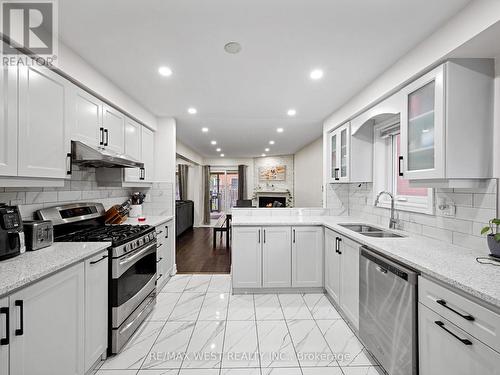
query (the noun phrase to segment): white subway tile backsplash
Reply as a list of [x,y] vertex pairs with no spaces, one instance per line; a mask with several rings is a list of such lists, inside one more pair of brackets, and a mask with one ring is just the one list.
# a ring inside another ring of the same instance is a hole
[[82,191],[59,191],[57,194],[57,201],[60,202],[71,202],[78,201],[82,199]]
[[57,192],[53,191],[49,192],[39,191],[35,192],[27,192],[26,195],[26,204],[46,203],[47,202],[57,202],[58,200],[57,196]]
[[473,206],[479,208],[483,208],[496,209],[497,200],[496,195],[497,194],[473,194]]
[[439,240],[448,242],[452,242],[453,236],[453,232],[449,230],[445,229],[442,229],[423,225],[422,228],[422,235],[433,238]]

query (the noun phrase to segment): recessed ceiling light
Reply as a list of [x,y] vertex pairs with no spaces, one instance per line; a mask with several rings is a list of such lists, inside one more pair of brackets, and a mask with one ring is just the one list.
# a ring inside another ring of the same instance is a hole
[[271,150],[269,148],[265,148],[265,151],[268,152]]
[[270,141],[269,142],[270,145],[274,145],[275,143],[276,142],[272,140]]
[[216,145],[218,143],[214,140],[212,140],[211,143],[212,145]]
[[283,133],[284,129],[282,128],[278,128],[275,130],[279,133]]
[[241,44],[237,42],[231,41],[233,42],[227,42],[229,43],[225,44],[224,49],[227,53],[232,54],[236,54],[240,52],[242,48]]
[[267,155],[264,153],[260,155],[263,157],[265,157]]
[[226,155],[222,153],[221,152],[220,157],[224,157]]
[[216,152],[220,152],[221,150],[221,148],[217,148],[216,151]]
[[287,111],[287,115],[291,117],[295,116],[296,114],[296,110],[294,109],[290,109]]
[[193,107],[189,107],[191,108],[187,108],[189,109],[187,110],[189,114],[193,114],[193,115],[197,113],[197,109]]
[[210,130],[206,127],[204,127],[200,130],[203,130],[201,131],[205,133],[209,131]]
[[163,76],[168,77],[172,75],[172,71],[169,67],[165,66],[160,66],[158,70],[159,74]]
[[314,80],[318,80],[322,78],[324,73],[323,72],[321,69],[313,69],[310,74],[310,78]]

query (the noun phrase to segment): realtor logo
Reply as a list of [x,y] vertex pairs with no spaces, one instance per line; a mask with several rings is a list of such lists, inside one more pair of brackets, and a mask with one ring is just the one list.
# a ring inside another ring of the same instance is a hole
[[3,55],[20,54],[16,48],[25,49],[34,54],[40,56],[54,56],[57,42],[56,23],[57,19],[56,14],[56,5],[54,1],[50,0],[41,1],[33,0],[29,2],[25,2],[12,0],[5,0],[1,2],[1,13],[2,31],[5,38],[2,51]]

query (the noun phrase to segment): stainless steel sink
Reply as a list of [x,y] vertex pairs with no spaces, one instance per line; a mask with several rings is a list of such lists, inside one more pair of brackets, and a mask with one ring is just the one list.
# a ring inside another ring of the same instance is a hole
[[380,238],[401,238],[405,236],[398,234],[388,231],[383,230],[383,229],[366,224],[338,224],[345,228],[361,234],[366,236]]

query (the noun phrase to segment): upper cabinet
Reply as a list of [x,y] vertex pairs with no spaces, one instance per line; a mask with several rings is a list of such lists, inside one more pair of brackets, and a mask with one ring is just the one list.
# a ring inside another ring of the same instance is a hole
[[450,60],[402,89],[401,138],[401,151],[402,159],[400,167],[405,178],[411,180],[455,180],[488,178],[492,176],[493,94],[493,82],[494,70],[493,61],[488,59]]
[[112,150],[118,153],[122,154],[124,153],[125,137],[125,115],[118,111],[104,104],[103,113],[103,121],[104,143],[104,147]]
[[152,182],[154,179],[154,132],[147,128],[143,126],[142,129],[142,135],[141,139],[142,147],[142,159],[141,159],[144,164],[142,180],[146,182]]
[[102,122],[102,111],[103,105],[101,101],[95,97],[75,86],[72,86],[73,90],[71,95],[72,113],[71,139],[81,141],[93,147],[103,146],[103,130],[101,126]]
[[125,129],[125,153],[130,157],[136,160],[142,161],[144,164],[144,168],[140,169],[134,168],[128,168],[124,169],[124,183],[145,182],[153,182],[154,178],[154,132],[147,128],[130,119],[127,119]]
[[0,87],[2,91],[2,95],[0,95],[0,176],[17,176],[17,139],[18,135],[17,128],[17,103],[16,101],[17,93],[16,89],[17,85],[17,68],[4,66],[1,71],[0,78]]

